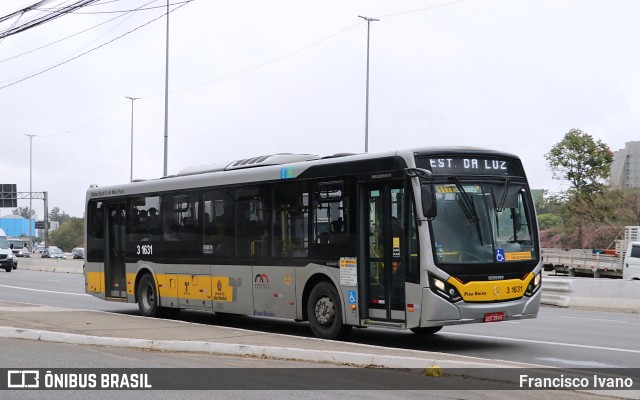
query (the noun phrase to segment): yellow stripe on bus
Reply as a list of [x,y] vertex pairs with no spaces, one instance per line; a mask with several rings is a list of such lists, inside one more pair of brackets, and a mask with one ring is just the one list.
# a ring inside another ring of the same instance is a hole
[[523,296],[528,285],[534,277],[534,273],[529,273],[524,280],[518,279],[491,281],[477,281],[464,284],[453,277],[449,278],[448,282],[457,289],[464,301],[469,302],[482,302],[506,300],[519,298]]
[[[230,284],[229,277],[225,276],[192,275],[190,274],[157,274],[154,278],[156,282],[157,290],[161,298],[173,298],[195,300],[208,300],[220,302],[233,302],[233,288]],[[86,277],[86,292],[91,293],[104,293],[104,274],[101,272],[87,272]],[[126,284],[127,294],[134,295],[135,291],[136,273],[126,273]]]
[[103,284],[104,280],[104,274],[100,272],[86,272],[85,277],[85,293],[104,293],[104,288]]

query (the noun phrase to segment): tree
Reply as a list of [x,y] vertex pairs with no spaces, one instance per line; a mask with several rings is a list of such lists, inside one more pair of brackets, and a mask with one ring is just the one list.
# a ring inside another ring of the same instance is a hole
[[26,219],[30,219],[34,217],[35,217],[36,214],[34,210],[29,208],[30,207],[19,207],[11,212],[15,215],[19,215]]
[[49,220],[59,222],[60,226],[61,225],[70,220],[71,216],[63,211],[61,211],[59,207],[54,207],[49,213]]
[[570,192],[587,194],[601,191],[605,187],[604,183],[609,176],[611,165],[613,161],[613,154],[607,145],[599,140],[594,140],[592,136],[578,129],[571,129],[560,142],[553,146],[545,156],[546,159],[555,179],[565,180],[570,183]]
[[82,218],[71,217],[68,221],[60,225],[58,229],[57,229],[50,234],[52,244],[66,251],[70,251],[73,247],[82,247],[84,239],[84,219]]
[[540,230],[544,230],[560,226],[564,223],[561,217],[557,215],[548,213],[544,213],[542,214],[538,214],[538,224]]

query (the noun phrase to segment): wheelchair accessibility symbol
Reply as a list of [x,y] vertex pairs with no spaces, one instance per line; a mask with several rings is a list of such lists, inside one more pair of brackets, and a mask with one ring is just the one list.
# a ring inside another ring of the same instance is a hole
[[495,249],[495,261],[498,262],[506,262],[505,253],[504,249]]
[[357,302],[356,291],[351,290],[349,291],[348,292],[348,301],[350,304],[354,304]]

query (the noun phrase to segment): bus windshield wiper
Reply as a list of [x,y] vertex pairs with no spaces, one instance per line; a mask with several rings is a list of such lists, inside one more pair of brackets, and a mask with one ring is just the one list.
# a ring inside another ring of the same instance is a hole
[[460,194],[460,205],[468,219],[473,223],[477,223],[479,220],[472,201],[470,197],[463,187],[461,183],[459,178],[455,176],[450,176],[449,179],[454,183]]
[[[506,176],[503,190],[503,194],[499,205],[495,208],[497,212],[502,212],[504,208],[504,204],[506,200],[508,192],[508,187],[510,182],[510,178]],[[493,194],[493,187],[492,189],[492,196]],[[495,201],[494,199],[494,203],[495,205]]]

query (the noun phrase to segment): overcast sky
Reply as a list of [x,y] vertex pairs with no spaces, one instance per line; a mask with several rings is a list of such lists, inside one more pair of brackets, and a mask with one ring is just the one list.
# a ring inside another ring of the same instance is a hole
[[[640,2],[616,0],[421,0],[319,0],[195,0],[170,13],[169,120],[168,174],[174,174],[187,167],[280,152],[326,154],[364,151],[367,23],[357,15],[381,19],[371,23],[369,152],[417,147],[459,145],[489,147],[515,153],[522,158],[532,187],[556,191],[564,189],[547,168],[544,156],[571,128],[579,128],[604,142],[614,151],[624,147],[625,142],[640,140],[640,56],[638,52]],[[124,96],[141,97],[134,104],[133,179],[157,178],[163,175],[165,55],[166,0],[102,0],[97,4],[0,41],[0,134],[3,149],[0,159],[1,183],[16,183],[20,192],[29,192],[29,140],[25,134],[39,135],[33,138],[33,192],[48,191],[50,209],[56,206],[73,216],[83,217],[86,189],[92,184],[111,185],[130,181],[131,101]],[[67,63],[19,83],[13,83],[100,46],[160,16],[158,20]],[[6,15],[36,1],[14,0],[0,2],[0,15]],[[144,6],[162,7],[128,14],[114,13]],[[39,219],[43,216],[42,200],[33,200]],[[15,21],[0,23],[3,32]],[[11,209],[1,209],[2,216],[11,213]],[[27,208],[28,199],[17,204]]]

